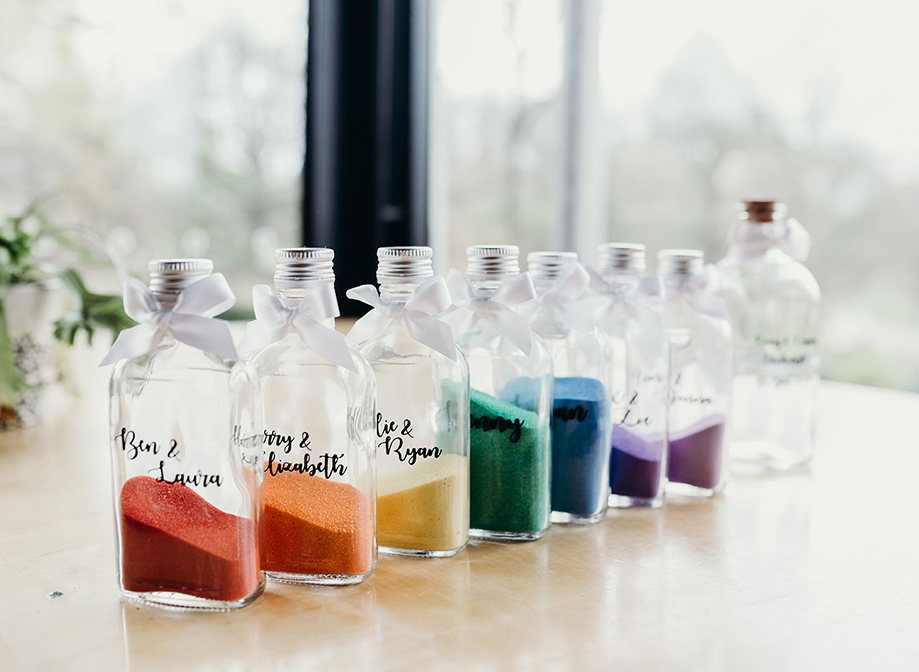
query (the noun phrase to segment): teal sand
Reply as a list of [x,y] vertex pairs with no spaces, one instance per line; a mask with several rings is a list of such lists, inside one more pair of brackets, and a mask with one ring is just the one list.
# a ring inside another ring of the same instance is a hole
[[549,427],[539,427],[537,414],[473,389],[470,398],[470,534],[478,537],[514,539],[536,539],[549,527]]

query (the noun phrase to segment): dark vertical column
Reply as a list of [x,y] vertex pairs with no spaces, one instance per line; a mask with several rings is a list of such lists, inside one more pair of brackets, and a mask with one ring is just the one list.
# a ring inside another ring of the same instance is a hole
[[426,211],[427,103],[427,17],[424,0],[318,0],[309,3],[309,25],[303,213],[303,244],[333,247],[336,251],[337,288],[343,314],[359,314],[362,306],[344,298],[346,288],[375,281],[377,246],[427,243]]

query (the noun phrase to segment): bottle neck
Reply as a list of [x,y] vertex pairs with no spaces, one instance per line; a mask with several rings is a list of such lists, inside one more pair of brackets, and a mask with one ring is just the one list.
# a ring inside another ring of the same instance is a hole
[[[313,294],[318,292],[318,288],[324,286],[331,286],[334,281],[327,281],[310,283],[309,285],[288,286],[277,288],[276,293],[278,298],[286,308],[292,308],[295,303],[308,298]],[[334,328],[335,318],[328,318],[318,321],[324,326],[328,328]]]
[[642,275],[640,271],[617,270],[612,272],[604,273],[602,277],[608,289],[609,293],[616,294],[626,293],[637,288],[641,281]]
[[501,286],[507,281],[517,276],[507,276],[501,279],[475,280],[470,282],[470,285],[474,291],[476,298],[488,297],[494,295]]
[[409,283],[385,284],[380,286],[380,295],[383,300],[390,301],[407,301],[415,290],[420,286],[421,282],[426,281],[428,278],[423,278],[417,283]]

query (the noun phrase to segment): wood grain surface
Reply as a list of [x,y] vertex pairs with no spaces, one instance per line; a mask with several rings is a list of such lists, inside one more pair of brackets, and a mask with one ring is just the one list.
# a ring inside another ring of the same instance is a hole
[[303,670],[307,669],[662,670],[908,670],[919,666],[919,520],[915,487],[919,464],[919,396],[825,382],[821,387],[817,457],[809,472],[731,481],[724,494],[708,502],[665,505],[662,510],[614,512],[596,526],[574,529],[555,526],[543,540],[524,544],[473,543],[452,559],[434,560],[380,556],[375,574],[362,585],[340,588],[271,585],[253,606],[231,613],[166,612],[121,600],[116,584],[107,420],[107,370],[94,368],[104,351],[97,348],[77,354],[73,372],[84,392],[76,399],[56,390],[42,425],[0,434],[0,670]]

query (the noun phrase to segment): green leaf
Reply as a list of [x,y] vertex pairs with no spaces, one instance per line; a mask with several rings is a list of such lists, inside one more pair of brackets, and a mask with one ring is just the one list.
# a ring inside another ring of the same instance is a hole
[[13,359],[12,345],[7,323],[4,304],[0,297],[0,405],[11,407],[15,405],[18,394],[29,387],[15,366]]
[[70,268],[57,269],[56,274],[72,292],[78,305],[55,323],[55,337],[69,345],[73,345],[77,332],[84,330],[90,343],[96,328],[101,328],[111,330],[113,341],[119,332],[135,324],[125,313],[121,296],[97,294],[88,291],[78,273]]

